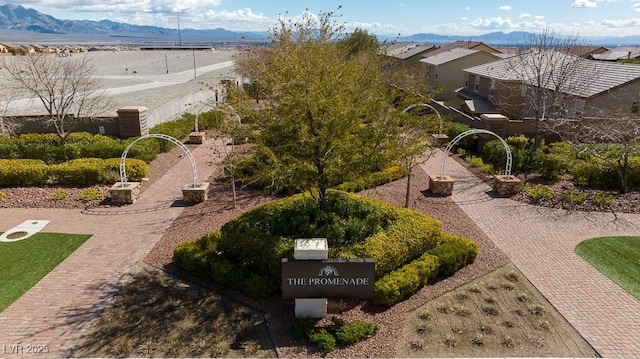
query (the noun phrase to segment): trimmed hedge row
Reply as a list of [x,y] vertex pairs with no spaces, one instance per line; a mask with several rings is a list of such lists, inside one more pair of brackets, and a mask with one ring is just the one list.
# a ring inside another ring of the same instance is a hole
[[[74,160],[57,164],[49,165],[40,160],[12,160],[0,159],[0,187],[37,186],[49,184],[74,185],[90,185],[106,183],[113,183],[119,180],[119,170],[120,158],[107,159],[87,158]],[[137,159],[127,159],[125,163],[127,174],[127,180],[138,181],[147,176],[149,168],[145,162]]]
[[[137,138],[132,138],[124,140],[102,135],[83,132],[76,132],[68,135],[65,143],[63,145],[58,135],[53,133],[35,133],[23,134],[13,137],[3,137],[0,143],[0,159],[39,159],[48,164],[58,163],[81,158],[101,158],[105,159],[120,157],[128,145]],[[159,139],[151,139],[138,142],[130,150],[127,157],[140,159],[148,163],[154,159],[161,152],[167,152],[173,147],[173,143]],[[158,125],[150,129],[149,133],[162,133],[180,140],[184,139],[193,130],[195,115],[191,114],[184,114],[181,118]],[[200,129],[218,128],[225,115],[218,111],[209,111],[199,115],[198,119]]]
[[399,179],[404,177],[409,173],[406,169],[400,166],[395,166],[383,170],[379,172],[372,173],[353,181],[346,182],[335,187],[335,189],[348,192],[358,192],[367,189],[376,187]]
[[307,195],[296,195],[257,208],[240,216],[224,225],[221,230],[200,238],[194,242],[179,244],[174,253],[174,262],[189,271],[225,286],[243,291],[252,296],[265,297],[275,292],[279,287],[281,279],[281,259],[292,257],[294,238],[327,237],[329,241],[329,255],[333,258],[373,258],[376,262],[376,302],[389,305],[405,299],[426,283],[429,278],[449,274],[475,259],[478,249],[476,244],[467,239],[443,233],[440,222],[423,214],[344,192],[332,190],[327,193],[327,205],[326,212],[319,211],[314,199]]

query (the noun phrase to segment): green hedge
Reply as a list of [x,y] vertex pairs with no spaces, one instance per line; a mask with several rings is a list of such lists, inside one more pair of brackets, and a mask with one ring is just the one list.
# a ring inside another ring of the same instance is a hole
[[375,282],[374,289],[374,304],[392,305],[409,297],[426,284],[429,278],[435,278],[441,263],[437,257],[427,253],[408,264],[384,276]]
[[0,160],[0,187],[36,186],[45,184],[47,181],[50,175],[49,167],[42,161],[38,160]]
[[406,169],[400,166],[394,166],[381,171],[370,174],[353,181],[346,182],[335,187],[338,190],[349,192],[356,192],[376,187],[399,179],[404,177],[409,173]]
[[[119,158],[111,159],[85,158],[49,165],[40,160],[0,160],[0,187],[37,186],[49,184],[72,185],[83,186],[107,183],[113,183],[119,180]],[[127,180],[138,181],[147,176],[148,168],[145,162],[137,159],[127,159],[125,164],[127,172]]]
[[313,197],[300,194],[267,204],[245,213],[224,225],[221,230],[200,238],[194,242],[179,244],[174,253],[174,262],[187,270],[225,286],[243,291],[254,296],[265,296],[276,291],[281,281],[281,259],[292,257],[294,238],[327,237],[329,242],[329,257],[334,258],[372,258],[376,261],[375,272],[378,280],[390,274],[394,280],[384,279],[378,286],[389,293],[376,294],[385,298],[384,303],[394,303],[412,294],[431,278],[439,274],[437,263],[447,268],[459,268],[461,263],[469,263],[477,254],[477,247],[472,241],[442,233],[441,222],[417,212],[340,191],[330,190],[327,194],[326,211],[320,211]]

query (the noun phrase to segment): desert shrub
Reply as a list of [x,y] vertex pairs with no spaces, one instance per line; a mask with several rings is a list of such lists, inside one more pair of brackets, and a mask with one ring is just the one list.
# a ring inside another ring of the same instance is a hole
[[295,318],[292,324],[291,329],[292,336],[297,339],[308,339],[313,345],[322,350],[329,351],[335,349],[336,345],[347,346],[361,341],[372,336],[379,330],[378,324],[361,321],[356,321],[349,323],[334,316],[331,319],[331,325],[323,327],[317,327],[319,319],[309,318]]
[[377,332],[378,328],[377,324],[361,321],[355,321],[347,324],[343,324],[336,328],[335,332],[335,336],[336,340],[339,345],[350,345],[361,341],[367,338],[373,336]]
[[[524,135],[507,137],[506,141],[512,155],[512,172],[530,172],[538,168],[542,157],[544,146],[535,147],[535,139],[530,139]],[[503,144],[497,140],[493,140],[486,143],[482,149],[483,155],[487,162],[492,164],[496,167],[506,167],[506,151]]]
[[335,189],[348,192],[356,192],[382,185],[404,177],[409,173],[405,168],[398,166],[394,166],[378,172],[363,176],[355,180],[343,183],[337,186]]
[[594,203],[599,206],[601,207],[608,206],[612,204],[614,200],[612,195],[602,192],[597,192],[595,193],[594,193],[592,198]]
[[42,160],[0,160],[0,187],[38,186],[46,184],[49,177],[49,168]]
[[63,189],[58,189],[48,195],[48,199],[51,200],[62,200],[68,197],[69,194],[68,191],[67,191]]
[[1,191],[0,192],[0,201],[8,198],[8,196],[5,192]]
[[564,142],[557,142],[549,145],[544,153],[540,157],[540,163],[537,171],[546,179],[556,179],[570,171],[573,164],[576,160],[577,153],[575,148],[569,144]]
[[619,187],[619,181],[618,176],[613,167],[610,163],[602,159],[596,157],[592,157],[587,160],[580,161],[573,166],[572,173],[574,180],[578,185],[582,186],[600,188],[615,188]]
[[100,190],[93,188],[89,188],[82,190],[78,193],[78,197],[81,201],[86,202],[87,202],[100,199],[104,197],[104,195]]
[[562,192],[562,198],[566,201],[573,204],[580,204],[585,202],[588,196],[587,194],[581,191],[574,189],[570,189]]
[[549,200],[553,198],[556,192],[551,187],[546,185],[538,184],[535,186],[531,186],[533,185],[526,183],[523,190],[527,193],[528,196],[535,200]]
[[[450,121],[444,121],[443,124],[445,134],[452,140],[458,135],[472,129],[470,126],[458,122]],[[459,149],[463,149],[468,151],[472,151],[476,149],[477,145],[478,135],[469,135],[458,142],[454,147],[455,150]]]
[[461,268],[474,261],[478,254],[478,247],[477,243],[463,237],[446,234],[444,234],[445,238],[443,242],[428,252],[430,254],[438,258],[439,262],[439,269],[437,273],[438,277],[447,277],[453,274]]
[[323,328],[316,330],[312,331],[308,336],[309,341],[315,346],[320,349],[326,351],[331,351],[335,349],[336,344],[336,340],[334,336],[329,333],[327,329]]
[[225,117],[225,115],[223,112],[215,110],[212,110],[200,113],[198,120],[200,129],[218,129],[220,128]]
[[373,300],[375,304],[392,305],[409,297],[426,284],[429,278],[433,278],[437,275],[440,264],[438,258],[430,254],[426,254],[397,270],[391,272],[375,282],[374,287],[374,296]]
[[464,156],[464,160],[471,166],[477,168],[478,168],[484,172],[491,174],[494,173],[494,169],[493,165],[489,164],[485,164],[482,158],[476,156],[470,155],[466,155],[468,156]]

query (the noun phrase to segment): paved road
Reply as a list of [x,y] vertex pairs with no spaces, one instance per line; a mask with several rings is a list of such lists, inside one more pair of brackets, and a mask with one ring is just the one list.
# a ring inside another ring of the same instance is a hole
[[[627,235],[640,236],[640,214],[626,214],[571,212],[528,205],[508,199],[492,197],[490,188],[453,160],[445,160],[445,174],[450,175],[456,180],[452,198],[464,211],[491,239],[558,310],[603,357],[640,358],[640,302],[603,275],[574,252],[575,245],[591,237]],[[441,151],[421,167],[428,173],[440,175],[442,155]]]

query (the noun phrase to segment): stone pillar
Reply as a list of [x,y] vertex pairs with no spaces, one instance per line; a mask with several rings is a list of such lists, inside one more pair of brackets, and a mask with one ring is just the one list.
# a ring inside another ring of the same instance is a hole
[[115,205],[121,205],[132,204],[136,201],[139,196],[139,182],[127,182],[125,185],[121,182],[117,182],[109,190],[110,193],[111,203]]
[[123,138],[135,137],[147,135],[149,132],[146,116],[147,107],[142,106],[128,106],[117,110],[120,133],[120,137]]
[[187,205],[193,205],[199,203],[205,202],[208,197],[208,190],[210,183],[208,182],[203,182],[197,185],[191,184],[185,186],[182,191],[183,195],[183,202]]
[[493,190],[501,196],[509,197],[521,191],[522,189],[522,181],[515,176],[511,175],[495,175],[493,182]]
[[454,182],[453,178],[447,175],[429,175],[429,190],[433,195],[449,196],[452,194]]
[[433,137],[434,142],[437,146],[441,146],[448,142],[449,141],[449,137],[445,134],[432,134],[432,139]]
[[[328,259],[328,246],[326,238],[311,238],[309,239],[296,239],[294,249],[294,259],[299,260],[324,260]],[[295,298],[295,317],[300,318],[308,317],[317,318],[321,318],[327,316],[327,298]]]
[[189,143],[194,144],[203,144],[205,141],[205,137],[206,133],[204,132],[194,132],[196,131],[189,133]]

